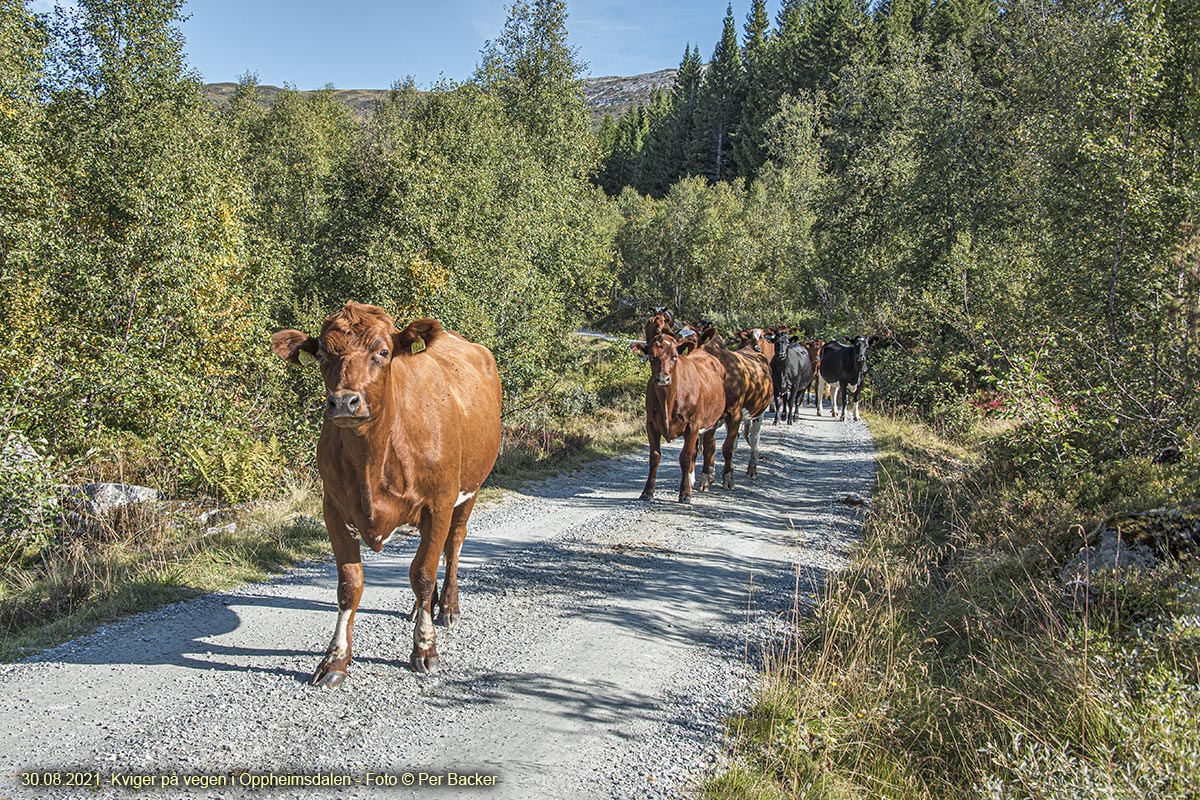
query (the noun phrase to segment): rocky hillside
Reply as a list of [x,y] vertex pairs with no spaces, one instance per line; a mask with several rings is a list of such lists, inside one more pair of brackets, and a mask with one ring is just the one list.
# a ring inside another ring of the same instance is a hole
[[[655,88],[670,88],[674,79],[676,69],[665,69],[655,72],[632,76],[608,76],[584,79],[583,86],[585,98],[593,124],[598,125],[605,115],[610,113],[616,116],[635,103],[646,100]],[[369,111],[374,101],[386,93],[384,89],[349,89],[334,91],[357,114],[364,115]],[[234,82],[206,84],[205,88],[208,95],[218,105],[228,102],[236,87]],[[265,103],[270,104],[281,91],[279,87],[261,84],[260,89]]]

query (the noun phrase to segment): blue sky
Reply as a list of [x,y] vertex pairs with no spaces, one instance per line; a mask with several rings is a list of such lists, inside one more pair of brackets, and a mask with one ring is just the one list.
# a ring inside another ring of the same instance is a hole
[[[506,16],[506,3],[499,0],[450,0],[415,2],[402,0],[188,0],[183,10],[191,17],[183,26],[189,60],[207,82],[232,81],[247,70],[258,73],[261,83],[280,85],[285,81],[305,90],[331,83],[340,88],[386,88],[395,80],[412,74],[420,87],[429,85],[442,75],[460,81],[471,77],[484,41],[497,37]],[[568,32],[591,76],[639,74],[678,65],[686,43],[698,44],[706,61],[719,38],[727,0],[568,0]],[[750,6],[750,0],[738,0],[732,4],[740,30]],[[49,9],[57,0],[29,0],[28,5],[39,12]],[[769,0],[772,23],[780,0]]]

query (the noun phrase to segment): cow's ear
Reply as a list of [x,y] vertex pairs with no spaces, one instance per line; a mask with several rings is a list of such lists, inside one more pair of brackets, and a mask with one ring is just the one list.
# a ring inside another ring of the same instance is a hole
[[405,355],[415,355],[423,352],[432,341],[443,332],[442,326],[436,320],[428,319],[419,319],[413,321],[403,330],[393,334],[394,348],[394,354],[398,356]]
[[792,336],[789,338],[789,342],[794,343],[801,341],[799,336]]
[[289,329],[276,332],[272,337],[272,348],[276,355],[294,364],[301,363],[302,354],[307,354],[306,361],[310,358],[314,360],[318,349],[318,340],[312,336],[297,330]]
[[677,345],[677,351],[679,355],[684,356],[688,355],[696,347],[696,343],[694,339],[689,339],[681,342]]
[[716,338],[717,334],[717,329],[715,325],[707,329],[701,336],[699,340],[699,345],[704,345]]
[[873,347],[882,341],[882,337],[878,336],[872,336],[868,338],[868,346]]
[[636,341],[631,343],[630,347],[631,351],[644,357],[648,356],[648,344],[638,341]]

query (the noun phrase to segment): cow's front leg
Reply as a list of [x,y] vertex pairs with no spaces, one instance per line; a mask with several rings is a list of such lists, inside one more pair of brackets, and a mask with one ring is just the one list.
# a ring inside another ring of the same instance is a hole
[[734,485],[732,460],[734,455],[741,421],[741,416],[740,412],[736,414],[728,414],[725,418],[726,437],[722,449],[724,463],[722,475],[724,489],[732,489]]
[[432,611],[435,593],[438,563],[449,534],[453,507],[446,509],[425,511],[420,522],[420,543],[410,567],[410,581],[415,597],[415,621],[410,666],[414,671],[424,674],[438,671],[439,665]]
[[337,687],[348,677],[348,670],[352,657],[352,642],[354,618],[361,598],[363,587],[363,573],[361,561],[360,543],[356,535],[352,534],[340,517],[327,503],[324,514],[327,530],[337,564],[338,576],[338,616],[334,634],[326,653],[313,676],[311,683],[318,686]]
[[690,503],[694,481],[695,464],[697,452],[698,432],[694,426],[689,426],[685,429],[679,461],[681,472],[681,479],[678,500],[682,503]]
[[646,501],[653,500],[656,481],[656,475],[661,457],[661,434],[656,428],[648,424],[647,429],[649,448],[649,473],[640,499]]
[[[747,423],[746,437],[750,450],[749,462],[746,474],[748,478],[756,478],[762,417],[762,415],[750,419]],[[790,417],[788,422],[791,423]]]

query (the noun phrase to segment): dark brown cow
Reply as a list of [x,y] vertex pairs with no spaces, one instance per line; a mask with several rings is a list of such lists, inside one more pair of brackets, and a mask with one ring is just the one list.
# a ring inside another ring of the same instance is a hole
[[722,450],[724,462],[722,477],[725,489],[733,488],[732,462],[741,420],[747,415],[745,435],[751,450],[746,476],[756,478],[761,421],[772,400],[773,386],[769,363],[762,353],[749,348],[732,351],[721,348],[714,341],[704,348],[718,357],[724,369],[725,412],[724,416],[726,435]]
[[714,354],[703,348],[695,348],[693,341],[681,342],[668,334],[659,334],[648,345],[636,347],[648,357],[652,372],[646,391],[646,425],[649,447],[649,474],[641,496],[642,500],[653,500],[657,470],[661,457],[661,438],[671,441],[678,436],[684,436],[680,455],[681,479],[678,500],[690,503],[698,440],[703,437],[704,462],[699,491],[705,491],[713,484],[715,473],[715,428],[725,413],[725,403],[722,365]]
[[[415,627],[410,664],[416,672],[434,672],[438,666],[433,613],[438,606],[438,623],[452,627],[459,619],[457,576],[458,556],[479,488],[495,464],[500,442],[501,385],[491,351],[443,329],[435,320],[416,320],[401,332],[382,308],[350,302],[324,322],[318,339],[296,330],[279,331],[271,341],[276,354],[292,362],[319,359],[326,390],[325,418],[318,444],[317,462],[323,482],[324,519],[337,563],[339,613],[333,639],[311,682],[334,687],[346,679],[352,658],[352,628],[364,585],[359,539],[378,552],[400,525],[417,526],[421,538],[408,574],[416,599],[413,612]],[[440,597],[436,586],[438,561],[445,554],[445,579]]]
[[674,330],[675,320],[669,309],[665,307],[660,306],[654,308],[651,315],[644,326],[644,340],[647,345],[653,342],[659,334],[672,334]]

